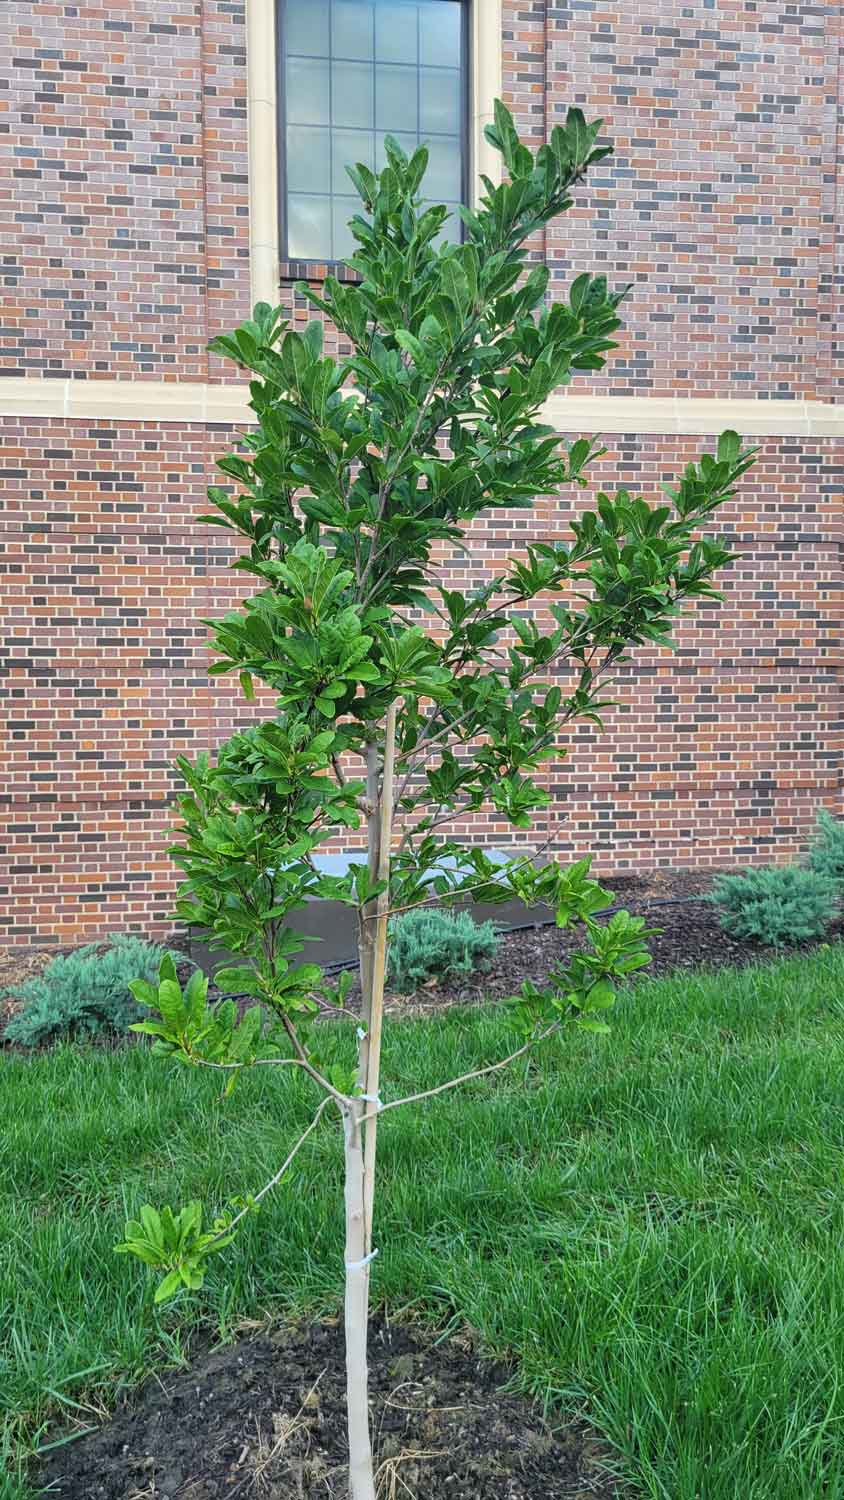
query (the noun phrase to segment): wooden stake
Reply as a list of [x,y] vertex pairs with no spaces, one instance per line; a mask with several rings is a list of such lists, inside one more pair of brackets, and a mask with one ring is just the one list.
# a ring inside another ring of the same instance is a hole
[[[372,959],[371,990],[368,1025],[366,1093],[372,1102],[377,1099],[380,1085],[380,1064],[387,949],[389,891],[388,884],[377,898],[374,951]],[[378,880],[389,882],[395,772],[396,726],[397,704],[392,703],[386,713],[384,761],[380,801]],[[365,1129],[364,1170],[365,1235],[366,1255],[371,1251],[377,1140],[377,1111],[368,1119]]]
[[[361,1024],[365,1034],[359,1043],[357,1085],[363,1091],[367,1090],[369,1043],[372,1003],[372,989],[376,918],[378,909],[377,902],[365,904],[360,916],[358,937],[361,990]],[[375,883],[380,868],[379,761],[377,741],[371,739],[366,747],[368,822],[368,870],[370,881]]]

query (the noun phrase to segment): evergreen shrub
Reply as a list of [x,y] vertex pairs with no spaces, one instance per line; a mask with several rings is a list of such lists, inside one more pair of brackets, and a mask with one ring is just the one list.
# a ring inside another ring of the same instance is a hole
[[411,992],[427,979],[452,975],[467,975],[478,969],[483,971],[490,968],[499,943],[499,935],[492,921],[477,923],[468,912],[422,908],[408,912],[391,922],[388,973],[390,985],[402,994]]
[[734,875],[723,875],[715,879],[710,898],[719,908],[721,925],[731,935],[738,938],[755,940],[772,947],[793,945],[822,936],[832,921],[835,911],[835,884],[829,877],[816,871],[795,866],[784,866],[755,869]]
[[147,1012],[133,1000],[128,981],[143,977],[155,979],[166,950],[132,935],[120,935],[111,940],[111,945],[104,953],[98,945],[90,945],[54,958],[40,975],[27,979],[14,994],[24,1001],[24,1007],[6,1026],[5,1039],[27,1047],[33,1047],[62,1038],[94,1036],[104,1032],[123,1033]]
[[820,808],[817,813],[815,833],[810,845],[808,864],[811,870],[834,881],[840,892],[844,891],[844,821],[837,819],[825,808]]

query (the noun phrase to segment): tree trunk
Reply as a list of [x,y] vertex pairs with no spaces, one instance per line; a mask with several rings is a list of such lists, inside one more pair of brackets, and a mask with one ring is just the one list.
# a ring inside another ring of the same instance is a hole
[[344,1117],[345,1145],[345,1200],[346,1222],[345,1257],[345,1324],[350,1500],[375,1500],[375,1486],[369,1424],[367,1351],[369,1268],[365,1261],[364,1167],[360,1117],[365,1105],[354,1100]]

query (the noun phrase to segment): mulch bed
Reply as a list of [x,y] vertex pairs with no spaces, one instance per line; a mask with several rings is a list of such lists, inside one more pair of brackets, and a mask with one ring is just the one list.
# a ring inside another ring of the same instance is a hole
[[[730,938],[721,927],[716,907],[703,899],[712,885],[712,874],[681,871],[600,879],[602,886],[613,893],[614,905],[646,918],[648,926],[659,929],[647,942],[653,962],[639,973],[640,978],[693,969],[743,966],[772,962],[784,955],[817,947],[817,942],[777,951],[758,943]],[[454,1004],[471,1005],[501,999],[516,993],[526,979],[541,987],[547,983],[552,970],[585,944],[582,928],[562,929],[549,925],[503,934],[492,968],[488,972],[430,982],[411,996],[389,995],[386,1006],[393,1012],[419,1013]],[[844,940],[844,915],[834,922],[822,942],[826,943]],[[359,1004],[359,992],[354,985],[348,1002],[352,1008]]]
[[[53,1451],[34,1478],[57,1500],[232,1500],[249,1495],[265,1500],[347,1500],[344,1335],[336,1323],[293,1327],[201,1354],[189,1369],[151,1380],[100,1429]],[[482,1357],[470,1335],[438,1343],[418,1329],[375,1321],[370,1336],[370,1392],[379,1500],[618,1500],[628,1492],[612,1474],[607,1446],[577,1418],[547,1421],[527,1400],[500,1390],[510,1371]]]
[[[645,977],[692,969],[741,966],[774,961],[784,954],[811,950],[817,943],[776,951],[758,943],[730,938],[721,928],[716,909],[703,898],[711,887],[713,873],[680,870],[601,878],[601,884],[612,893],[614,904],[646,918],[649,926],[659,929],[648,941],[653,963],[638,976]],[[411,995],[388,994],[385,1007],[393,1014],[416,1015],[450,1005],[471,1005],[502,999],[516,992],[526,978],[541,987],[547,983],[552,969],[584,944],[582,929],[560,929],[548,924],[503,934],[492,969],[486,972],[431,981]],[[43,968],[55,952],[0,950],[0,1046],[4,1027],[18,1005],[9,990]],[[823,943],[844,940],[844,914],[832,924]],[[359,1007],[360,995],[355,982],[346,1001],[352,1012]],[[195,965],[188,958],[179,968],[183,984],[188,979]],[[212,984],[208,992],[211,1001],[222,997]]]
[[18,1002],[10,992],[13,988],[38,975],[46,966],[54,955],[54,951],[32,950],[23,953],[18,950],[0,949],[0,1038],[6,1023],[18,1008]]

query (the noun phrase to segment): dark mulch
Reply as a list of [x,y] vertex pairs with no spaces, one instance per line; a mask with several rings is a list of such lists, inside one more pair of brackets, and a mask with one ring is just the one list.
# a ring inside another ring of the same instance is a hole
[[[274,1500],[344,1500],[347,1495],[344,1349],[341,1327],[315,1323],[202,1353],[188,1370],[150,1381],[100,1429],[52,1452],[36,1477],[57,1500],[231,1500],[246,1496]],[[612,1474],[607,1446],[577,1418],[546,1420],[527,1400],[501,1391],[509,1371],[483,1358],[469,1335],[438,1343],[418,1330],[376,1321],[371,1330],[372,1423],[380,1500],[618,1500],[626,1492]]]
[[[792,949],[774,950],[761,944],[729,937],[720,926],[717,909],[705,898],[712,885],[713,872],[659,871],[651,873],[602,878],[601,885],[611,893],[613,908],[621,907],[646,919],[648,927],[658,929],[647,942],[653,962],[636,977],[645,977],[701,968],[736,967],[772,962],[789,953],[808,951],[819,943],[804,944]],[[431,981],[408,995],[387,992],[386,1009],[392,1014],[416,1015],[450,1005],[472,1005],[502,999],[516,993],[526,979],[541,987],[548,983],[552,970],[587,943],[583,928],[559,929],[550,921],[520,930],[502,932],[498,951],[491,969],[466,976],[449,976]],[[826,943],[844,939],[844,914],[833,923],[822,941]],[[347,1007],[354,1013],[360,1006],[360,993],[356,980],[348,994]],[[185,982],[193,967],[188,961],[179,973]],[[208,992],[211,999],[221,998],[212,983]]]
[[5,1025],[19,1007],[19,1001],[9,991],[24,984],[27,980],[40,974],[54,956],[55,952],[36,949],[24,951],[0,948],[0,1039]]
[[[712,875],[683,871],[645,876],[630,876],[602,879],[600,884],[613,893],[614,904],[646,918],[648,926],[659,929],[647,942],[653,962],[639,973],[644,977],[700,968],[739,967],[773,961],[787,952],[806,951],[818,943],[806,944],[797,949],[775,951],[758,943],[730,938],[721,927],[716,907],[702,898],[711,887]],[[540,988],[548,982],[551,971],[584,944],[583,928],[561,929],[552,924],[503,934],[492,968],[487,972],[433,981],[410,996],[389,995],[388,1006],[394,1012],[401,1010],[417,1013],[451,1004],[473,1004],[504,998],[517,992],[523,981],[530,980]],[[844,917],[838,917],[822,942],[844,940]],[[360,1001],[356,985],[348,998],[353,1009]]]
[[[601,878],[601,883],[612,895],[614,904],[645,917],[649,926],[659,929],[648,941],[653,963],[642,973],[643,977],[699,968],[734,967],[773,961],[789,952],[809,951],[817,942],[777,952],[760,944],[731,938],[721,928],[716,908],[704,899],[711,886],[714,872],[666,871]],[[559,929],[552,925],[538,925],[527,929],[503,933],[494,964],[488,972],[431,981],[411,995],[387,994],[387,1009],[393,1014],[416,1014],[454,1004],[472,1005],[513,995],[527,978],[539,986],[547,984],[551,971],[585,943],[582,929]],[[19,1003],[6,992],[42,968],[56,952],[0,950],[0,1047],[3,1029]],[[844,914],[833,923],[822,942],[844,940]],[[353,1013],[359,1007],[360,995],[355,983],[346,1002]],[[188,957],[178,969],[183,983],[188,979],[195,965]],[[213,983],[208,991],[211,1001],[222,997]]]

